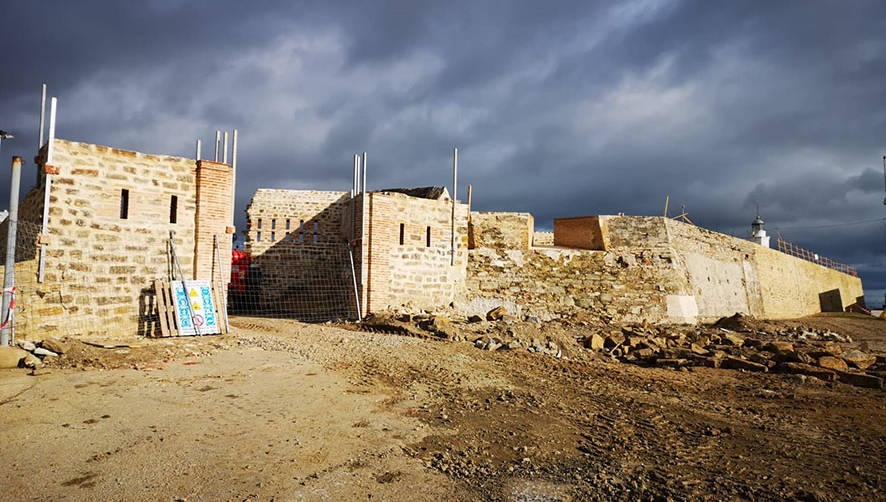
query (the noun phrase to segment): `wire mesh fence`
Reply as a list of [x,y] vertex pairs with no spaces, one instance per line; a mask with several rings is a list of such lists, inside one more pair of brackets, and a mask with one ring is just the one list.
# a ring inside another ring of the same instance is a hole
[[786,254],[806,260],[838,271],[844,273],[857,277],[858,273],[856,268],[851,266],[831,259],[795,245],[778,237],[777,242],[778,250]]
[[[11,322],[14,336],[24,339],[52,336],[72,337],[167,336],[178,329],[177,322],[164,313],[164,298],[175,298],[175,291],[158,296],[157,287],[169,288],[172,281],[193,278],[194,243],[191,235],[184,234],[171,241],[168,232],[140,230],[137,239],[127,240],[113,229],[80,242],[68,234],[41,236],[41,223],[20,220],[17,225],[14,305]],[[290,318],[313,322],[356,318],[357,314],[352,268],[347,243],[334,246],[300,243],[268,250],[244,261],[242,253],[234,252],[234,262],[216,247],[213,251],[211,277],[197,277],[211,282],[212,295],[222,323],[230,315]],[[39,280],[40,245],[46,245],[43,282]],[[0,225],[0,241],[5,245],[8,221]],[[172,257],[173,245],[185,273],[179,271]],[[200,317],[204,313],[191,311],[187,315]],[[0,263],[0,276],[6,272]]]
[[349,247],[343,243],[339,245],[315,244],[308,242],[294,242],[290,245],[281,245],[254,255],[235,253],[229,292],[229,314],[237,315],[289,318],[310,322],[353,319],[357,316],[353,274]]

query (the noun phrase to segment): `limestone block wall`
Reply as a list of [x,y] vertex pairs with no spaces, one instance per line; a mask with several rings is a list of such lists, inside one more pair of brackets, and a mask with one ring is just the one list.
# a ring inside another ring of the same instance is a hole
[[[168,244],[170,230],[175,231],[175,246],[185,277],[193,277],[195,262],[212,264],[212,246],[198,247],[195,239],[198,183],[195,160],[169,156],[151,155],[101,146],[55,139],[53,165],[59,171],[52,176],[44,283],[37,283],[37,245],[29,248],[29,257],[21,257],[22,273],[17,273],[18,296],[17,329],[19,336],[38,338],[59,334],[75,335],[150,334],[157,332],[152,283],[154,279],[168,277],[172,270]],[[21,212],[39,228],[45,177],[40,175],[40,181],[23,200]],[[230,179],[205,175],[204,195],[208,205],[213,197],[223,197],[222,206],[230,199]],[[230,216],[230,205],[202,218],[206,229],[224,228]]]
[[461,203],[456,203],[456,236],[457,248],[454,267],[451,263],[451,222],[452,210],[451,199],[426,199],[393,192],[371,192],[367,201],[368,221],[365,243],[367,269],[366,273],[365,308],[372,312],[404,307],[409,310],[432,309],[445,306],[454,301],[464,287],[468,247],[467,234],[469,207]]
[[546,231],[535,231],[533,234],[532,246],[554,246],[554,233]]
[[[510,233],[511,239],[502,238],[505,234],[492,232],[475,241],[486,245],[473,248],[469,256],[465,298],[462,309],[469,313],[500,303],[518,306],[522,313],[549,317],[591,313],[621,321],[682,322],[708,321],[739,312],[765,318],[791,318],[820,312],[819,294],[838,290],[844,307],[863,295],[860,279],[733,237],[661,217],[601,216],[599,222],[608,234],[607,251],[536,247],[525,250],[519,233]],[[498,214],[472,213],[472,230],[490,228],[508,219]]]
[[471,212],[469,243],[471,249],[489,247],[505,247],[528,250],[533,242],[534,230],[534,217],[528,213],[498,212]]
[[666,220],[673,247],[684,263],[699,309],[699,317],[705,319],[719,317],[725,311],[744,312],[758,317],[774,319],[794,318],[821,312],[821,295],[835,290],[839,291],[842,309],[863,297],[862,283],[859,278],[744,240],[673,220]]

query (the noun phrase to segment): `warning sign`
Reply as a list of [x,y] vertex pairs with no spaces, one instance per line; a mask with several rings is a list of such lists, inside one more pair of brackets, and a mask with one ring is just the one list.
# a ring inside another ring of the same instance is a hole
[[214,307],[210,282],[206,280],[195,280],[191,281],[172,281],[172,288],[176,304],[175,313],[180,335],[203,335],[219,333],[218,317]]

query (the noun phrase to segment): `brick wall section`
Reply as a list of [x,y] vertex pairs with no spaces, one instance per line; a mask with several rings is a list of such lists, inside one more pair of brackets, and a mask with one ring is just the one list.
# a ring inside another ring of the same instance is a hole
[[[203,208],[207,210],[205,233],[199,246],[195,237],[197,209],[197,167],[194,160],[170,156],[152,155],[101,146],[56,139],[54,164],[60,172],[54,176],[50,194],[49,231],[44,283],[37,283],[37,247],[31,248],[32,260],[21,260],[22,273],[17,274],[18,295],[17,330],[19,336],[37,339],[52,335],[97,336],[160,333],[154,320],[155,307],[152,285],[154,279],[168,277],[172,268],[168,253],[169,230],[175,230],[175,248],[186,277],[193,277],[195,263],[212,267],[212,245],[204,245],[209,231],[222,231],[230,216],[230,205],[225,205],[227,214],[212,206],[230,204],[230,178],[204,172]],[[22,211],[39,226],[42,210],[43,181],[23,198]],[[129,189],[128,219],[120,219],[121,192]],[[178,197],[176,223],[170,223],[170,202],[173,195]],[[229,241],[222,239],[223,261],[229,262]]]
[[[233,172],[230,165],[204,160],[196,161],[196,199],[194,263],[194,279],[224,278],[225,285],[229,282],[230,274],[232,236],[225,231],[231,225],[230,218],[232,207]],[[214,240],[218,236],[220,254],[214,258]],[[219,274],[219,262],[222,267]]]
[[[464,287],[467,256],[467,231],[469,208],[466,204],[456,203],[456,235],[457,249],[455,265],[451,265],[451,225],[452,207],[451,199],[443,198],[436,200],[412,197],[398,193],[370,192],[368,203],[369,219],[366,238],[368,271],[367,276],[366,307],[370,312],[398,309],[413,311],[443,307],[454,301]],[[400,244],[400,224],[404,225],[404,244]],[[427,228],[431,228],[431,246],[427,246]]]
[[594,216],[586,217],[562,218],[554,219],[554,245],[571,248],[595,250],[607,250],[608,238],[605,225],[601,225],[601,217]]

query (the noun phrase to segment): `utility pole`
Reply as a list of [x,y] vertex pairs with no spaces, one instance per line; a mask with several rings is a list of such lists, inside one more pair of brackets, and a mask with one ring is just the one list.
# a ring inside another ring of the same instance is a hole
[[[14,274],[18,204],[20,184],[21,167],[22,163],[21,158],[16,156],[12,161],[12,166],[9,201],[9,211],[7,231],[7,239],[2,299],[2,310],[0,310],[0,326],[0,346],[9,346],[9,338],[12,326],[11,322],[12,316],[11,307],[13,299],[15,279]],[[0,138],[5,136],[1,133]]]

